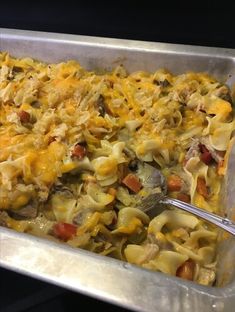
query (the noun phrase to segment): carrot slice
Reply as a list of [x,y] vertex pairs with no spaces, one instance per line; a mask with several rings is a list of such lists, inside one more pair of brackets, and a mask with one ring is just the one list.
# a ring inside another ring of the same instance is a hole
[[76,226],[72,224],[62,222],[58,222],[60,223],[55,224],[53,228],[53,232],[54,236],[55,236],[64,241],[66,241],[70,239],[74,236],[75,236],[77,230],[77,226]]
[[192,281],[193,279],[195,267],[195,262],[192,260],[190,259],[186,261],[177,269],[176,274],[176,276],[183,278],[187,280],[191,280]]
[[176,175],[172,175],[168,177],[167,181],[167,185],[168,191],[172,192],[176,191],[180,191],[183,183],[182,179],[178,176]]
[[27,112],[23,110],[22,110],[18,112],[18,115],[20,119],[21,123],[28,123],[30,120],[30,114]]
[[180,193],[177,195],[177,199],[187,203],[190,203],[190,195],[184,193]]
[[77,144],[74,147],[74,148],[72,152],[72,157],[74,157],[80,160],[84,158],[86,155],[86,148],[84,146]]
[[122,181],[122,183],[126,186],[132,191],[135,193],[138,193],[140,190],[142,186],[140,180],[139,182],[139,178],[135,175],[130,173],[130,174],[127,175]]
[[208,189],[206,185],[206,182],[204,178],[200,177],[198,177],[197,182],[197,186],[196,188],[197,192],[205,198],[207,198],[209,196]]

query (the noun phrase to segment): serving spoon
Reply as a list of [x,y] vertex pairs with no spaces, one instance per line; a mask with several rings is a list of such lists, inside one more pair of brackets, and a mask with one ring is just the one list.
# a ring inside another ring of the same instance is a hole
[[151,210],[158,210],[158,208],[164,208],[160,206],[170,205],[169,204],[174,206],[178,208],[191,213],[201,218],[214,224],[228,232],[234,235],[235,235],[235,223],[233,223],[230,219],[222,217],[202,209],[195,206],[191,204],[186,203],[177,199],[171,198],[161,193],[152,193],[142,200],[142,201],[139,207],[143,212],[147,212]]
[[167,196],[167,185],[166,180],[164,176],[161,171],[152,166],[145,163],[143,166],[139,164],[139,168],[138,173],[143,172],[145,173],[145,177],[142,180],[143,184],[149,188],[154,190],[148,195],[140,200],[138,204],[138,208],[145,212],[154,213],[154,215],[161,213],[166,208],[165,205],[172,205],[182,210],[186,211],[214,224],[228,232],[235,235],[235,223],[230,220],[230,219],[222,217],[197,207],[193,205]]

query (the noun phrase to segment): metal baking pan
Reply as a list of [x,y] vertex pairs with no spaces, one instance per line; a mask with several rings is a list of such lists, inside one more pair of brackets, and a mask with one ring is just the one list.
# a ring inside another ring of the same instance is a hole
[[[211,287],[201,286],[194,283],[160,273],[149,271],[127,263],[78,249],[74,249],[64,244],[59,244],[26,234],[18,233],[12,230],[0,227],[0,265],[5,268],[67,288],[135,311],[174,311],[178,312],[193,311],[233,311],[235,303],[235,239],[229,236],[221,245],[219,249],[218,282],[217,287]],[[119,64],[123,64],[129,71],[140,70],[152,71],[164,67],[175,73],[181,73],[188,70],[199,71],[205,71],[224,81],[231,75],[235,74],[235,50],[229,49],[203,47],[124,40],[38,32],[8,29],[0,29],[0,50],[9,51],[14,57],[22,57],[29,56],[47,62],[57,62],[75,58],[87,69],[101,69],[108,70]],[[230,218],[235,216],[235,199],[233,195],[235,190],[235,163],[235,144],[231,152],[228,174],[225,180],[225,189],[223,201],[224,208]]]

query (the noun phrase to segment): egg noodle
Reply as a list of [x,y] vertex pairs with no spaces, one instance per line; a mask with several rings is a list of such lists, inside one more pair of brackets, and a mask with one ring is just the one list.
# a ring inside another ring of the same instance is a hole
[[75,60],[56,64],[47,64],[28,58],[17,59],[4,52],[0,54],[0,224],[16,230],[66,243],[73,246],[126,261],[145,268],[192,280],[205,285],[213,285],[216,278],[216,249],[218,232],[217,228],[192,215],[170,207],[151,218],[139,208],[141,200],[153,192],[162,192],[162,185],[159,181],[159,172],[165,177],[169,196],[194,204],[208,211],[218,213],[221,184],[226,168],[230,142],[235,123],[233,119],[232,102],[229,88],[205,73],[189,72],[176,76],[165,70],[159,70],[153,73],[138,71],[128,74],[122,65],[110,72],[99,74],[84,69]]

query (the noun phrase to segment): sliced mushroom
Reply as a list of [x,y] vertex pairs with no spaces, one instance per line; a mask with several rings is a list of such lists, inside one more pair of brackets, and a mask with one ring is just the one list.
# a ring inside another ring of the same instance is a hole
[[104,117],[106,112],[106,109],[104,100],[104,96],[102,95],[100,95],[97,102],[98,110],[101,116]]
[[54,185],[52,189],[51,194],[55,193],[59,193],[64,195],[66,197],[72,197],[73,195],[72,190],[66,186],[61,183],[57,183],[59,184]]
[[41,103],[37,100],[34,101],[29,104],[34,108],[39,109],[41,107]]
[[155,189],[153,188],[160,187],[162,192],[165,194],[167,190],[166,182],[165,178],[161,172],[161,171],[150,165],[146,163],[139,163],[138,165],[138,169],[137,174],[141,181],[142,185],[146,188]]
[[30,203],[23,207],[17,210],[11,210],[8,212],[10,217],[11,217],[16,220],[19,220],[32,219],[36,218],[38,214],[38,202],[34,201],[31,201]]
[[76,215],[73,219],[73,223],[79,226],[81,226],[89,215],[92,215],[92,210],[89,208],[85,209],[81,209]]
[[13,66],[12,71],[12,72],[16,73],[23,72],[24,71],[22,67],[17,66]]
[[213,92],[214,94],[215,95],[224,100],[232,104],[232,98],[229,88],[224,85],[220,87]]
[[138,168],[138,160],[136,159],[132,159],[134,160],[131,160],[128,166],[128,168],[132,171],[136,171]]
[[167,79],[161,80],[154,79],[153,83],[164,88],[169,86],[170,84],[170,83]]

